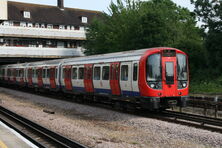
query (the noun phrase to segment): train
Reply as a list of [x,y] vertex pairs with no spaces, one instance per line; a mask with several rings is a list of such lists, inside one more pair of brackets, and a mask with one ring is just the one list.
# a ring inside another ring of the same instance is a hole
[[156,48],[149,48],[136,50],[89,56],[73,58],[61,59],[35,62],[14,64],[0,66],[0,83],[6,85],[15,85],[23,88],[27,87],[39,91],[41,90],[48,91],[55,93],[62,93],[73,96],[81,96],[82,99],[89,98],[93,100],[98,99],[111,102],[116,105],[120,105],[125,106],[125,104],[138,106],[143,109],[154,110],[165,109],[174,106],[178,106],[182,107],[186,106],[187,99],[189,94],[189,74],[188,57],[186,53],[176,48],[162,47],[158,47]]

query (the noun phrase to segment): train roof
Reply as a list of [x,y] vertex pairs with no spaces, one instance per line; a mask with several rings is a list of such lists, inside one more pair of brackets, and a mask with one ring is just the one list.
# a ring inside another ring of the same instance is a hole
[[52,60],[42,61],[27,63],[15,64],[9,65],[5,65],[3,66],[14,67],[22,66],[20,67],[26,66],[31,67],[35,66],[39,67],[46,66],[44,67],[51,66],[57,66],[61,64],[64,65],[73,65],[96,63],[112,62],[121,61],[119,62],[126,61],[135,61],[140,59],[143,54],[144,56],[145,52],[153,50],[158,50],[171,49],[178,50],[178,49],[167,47],[158,47],[156,48],[150,48],[135,50],[120,52],[111,53],[105,54],[96,55],[80,57],[70,58],[64,59],[60,59]]
[[158,47],[156,48],[150,48],[135,50],[121,52],[111,53],[105,54],[95,55],[84,57],[73,58],[64,60],[64,63],[63,61],[62,65],[83,64],[97,63],[110,62],[121,61],[119,62],[126,61],[135,61],[140,59],[142,55],[146,54],[144,53],[150,50],[156,50],[171,49],[178,50],[178,49],[167,47]]

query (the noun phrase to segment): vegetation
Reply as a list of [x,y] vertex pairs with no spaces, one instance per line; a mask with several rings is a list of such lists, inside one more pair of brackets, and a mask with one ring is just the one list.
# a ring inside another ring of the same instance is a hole
[[[99,19],[95,19],[91,25],[90,25],[86,35],[87,39],[85,46],[87,50],[84,52],[88,55],[98,54],[138,49],[150,47],[156,47],[165,46],[178,48],[188,53],[190,64],[192,85],[191,90],[195,92],[211,91],[214,86],[218,88],[218,85],[222,87],[222,82],[220,81],[220,74],[222,74],[222,42],[220,42],[222,38],[221,32],[222,28],[221,16],[222,14],[221,2],[205,0],[190,0],[195,4],[196,8],[195,12],[191,12],[187,9],[178,6],[170,0],[153,0],[145,1],[124,0],[126,1],[117,0],[115,5],[112,1],[109,7],[109,13],[103,13]],[[205,24],[202,28],[196,27],[196,19],[197,15]],[[208,90],[200,88],[203,86],[209,86]],[[212,83],[216,85],[207,85]],[[207,33],[206,29],[209,30]]]

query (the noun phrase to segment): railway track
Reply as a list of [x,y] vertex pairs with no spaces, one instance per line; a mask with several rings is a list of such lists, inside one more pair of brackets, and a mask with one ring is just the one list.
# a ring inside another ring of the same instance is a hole
[[[146,117],[153,118],[174,123],[178,123],[191,126],[195,126],[196,127],[214,131],[222,133],[222,119],[215,118],[204,116],[187,113],[174,111],[167,110],[159,112],[150,112],[145,111],[145,113],[138,110],[136,110],[136,112],[129,112],[131,113],[135,115]],[[96,107],[108,108],[109,109],[126,113],[130,113],[127,111],[119,110],[117,110],[108,104],[109,105],[105,104],[95,103],[91,104],[90,102],[90,105],[92,105]],[[49,97],[53,99],[62,99],[58,96],[56,97],[51,94],[46,94],[42,96],[44,96]],[[62,98],[65,99],[65,100],[73,102],[72,98],[68,99]],[[27,91],[22,91],[25,92]]]
[[[23,136],[37,146],[41,148],[55,147],[62,148],[87,148],[87,146],[85,146],[69,139],[63,136],[49,130],[25,118],[1,106],[0,107],[0,121],[1,121],[7,125],[12,128]],[[26,131],[26,132],[24,132],[24,128]],[[28,130],[29,135],[28,133],[27,135],[27,131]],[[23,128],[18,128],[18,127],[22,127]]]
[[210,130],[214,130],[220,132],[218,131],[222,132],[222,119],[215,118],[209,117],[198,115],[187,113],[178,112],[174,111],[170,111],[166,110],[167,111],[163,111],[159,114],[162,114],[160,115],[167,118],[171,118],[171,119],[176,121],[180,120],[181,122],[181,120],[185,121],[192,122],[199,124],[199,126],[205,127],[206,128],[210,128]]

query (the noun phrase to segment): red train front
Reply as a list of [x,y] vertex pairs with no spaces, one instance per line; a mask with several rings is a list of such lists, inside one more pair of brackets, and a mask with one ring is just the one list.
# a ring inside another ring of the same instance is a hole
[[141,105],[145,108],[150,109],[166,108],[172,105],[185,106],[188,94],[189,79],[188,74],[188,60],[187,55],[183,52],[177,49],[169,48],[157,48],[159,49],[148,50],[140,60],[140,70],[139,85],[140,93],[143,97]]

